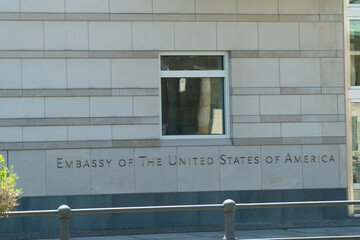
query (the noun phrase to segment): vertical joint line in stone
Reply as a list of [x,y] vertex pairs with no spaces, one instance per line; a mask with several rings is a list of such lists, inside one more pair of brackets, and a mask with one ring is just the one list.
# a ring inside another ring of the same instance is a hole
[[134,161],[133,169],[134,183],[134,193],[136,193],[136,174],[135,176],[136,170],[136,166],[137,160],[135,154],[135,148],[132,148],[132,154]]
[[133,48],[134,43],[133,45],[134,40],[134,36],[132,35],[134,35],[133,26],[133,21],[130,22],[131,26],[130,24],[131,30],[131,50],[134,51],[134,46]]
[[218,47],[218,22],[215,22],[215,35],[216,47],[215,45],[217,51],[218,49],[219,51]]
[[[304,168],[303,161],[301,161],[301,163],[302,169],[301,167],[302,171],[302,178],[301,185],[303,190],[304,188]],[[303,149],[303,145],[301,145],[301,156],[305,155],[304,154]]]
[[278,20],[280,20],[280,11],[279,8],[280,10],[279,4],[279,0],[277,0],[277,8]]
[[[110,19],[110,11],[111,13],[110,8],[110,0],[108,0],[108,5],[109,13],[108,11],[109,15],[109,21]],[[65,1],[66,1],[67,0],[65,0]]]
[[[173,21],[173,34],[174,44],[173,42],[174,46],[174,50],[176,50],[176,34],[175,36],[176,28],[175,30],[176,26],[175,21]],[[159,56],[160,63],[160,67],[161,65],[161,61]],[[161,85],[161,79],[160,81],[160,87]],[[161,69],[161,67],[159,68]]]
[[195,21],[197,21],[197,16],[196,5],[196,1],[198,0],[194,0],[194,9]]
[[44,150],[45,158],[45,192],[46,196],[48,195],[47,190],[48,189],[47,186],[47,178],[48,180],[47,175],[47,150]]
[[112,60],[113,59],[109,58],[109,63],[110,77],[110,83],[111,97],[113,95],[112,92]]
[[259,44],[260,40],[260,30],[259,32],[260,25],[259,27],[260,22],[255,23],[257,24],[257,48],[260,52],[260,42]]
[[44,59],[45,57],[45,21],[41,21],[43,22],[43,27],[42,25],[43,31],[43,47]]
[[[301,50],[301,42],[300,44],[301,39],[300,34],[301,36],[301,32],[300,28],[301,30],[301,25],[299,21],[298,24],[298,45],[299,51],[302,51]],[[300,57],[301,56],[301,52],[300,53]]]
[[89,22],[91,21],[87,21],[87,36],[88,40],[87,38],[88,42],[88,51],[90,51],[90,41],[89,26]]
[[[67,90],[68,90],[68,58],[65,59],[65,64],[66,78],[66,86]],[[67,91],[67,95],[68,94],[70,93]]]
[[[177,176],[176,180],[177,186],[177,191],[179,191],[179,177],[178,170],[179,172],[178,164],[176,164],[176,172]],[[178,147],[176,147],[176,156],[178,157],[179,156],[178,151]]]
[[23,59],[20,59],[20,72],[21,84],[21,88],[22,90],[21,91],[23,96]]

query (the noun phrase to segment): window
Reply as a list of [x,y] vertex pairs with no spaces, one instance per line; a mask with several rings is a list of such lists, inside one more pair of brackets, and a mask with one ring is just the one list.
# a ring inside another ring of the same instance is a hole
[[227,98],[227,55],[223,53],[209,54],[160,54],[160,61],[161,93],[161,110],[162,132],[162,137],[174,137],[179,138],[179,136],[188,137],[193,136],[200,137],[224,137],[228,135],[227,111],[228,107]]

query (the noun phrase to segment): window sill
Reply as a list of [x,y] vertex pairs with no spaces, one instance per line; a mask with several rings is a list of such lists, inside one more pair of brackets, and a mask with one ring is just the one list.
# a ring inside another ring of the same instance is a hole
[[222,139],[164,139],[160,140],[160,145],[161,147],[174,146],[231,146],[232,142],[231,138],[224,138]]

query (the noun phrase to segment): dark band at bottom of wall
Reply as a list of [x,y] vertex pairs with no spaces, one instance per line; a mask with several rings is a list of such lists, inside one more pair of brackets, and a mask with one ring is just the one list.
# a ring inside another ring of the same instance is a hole
[[[346,188],[337,189],[314,189],[292,190],[273,190],[198,192],[155,193],[96,195],[72,196],[26,197],[20,199],[20,204],[16,210],[37,210],[56,209],[61,205],[66,204],[73,208],[88,208],[134,206],[150,206],[196,204],[221,204],[226,199],[232,199],[238,203],[272,202],[342,200],[346,200]],[[173,227],[205,226],[216,225],[222,225],[224,221],[223,212],[218,210],[210,211],[157,212],[141,213],[75,215],[71,216],[70,227],[72,232],[78,231],[122,229]],[[328,220],[339,220],[348,218],[346,207],[314,207],[310,208],[295,208],[255,209],[237,210],[235,216],[236,225],[255,224],[276,224],[310,222],[320,222]],[[57,233],[59,226],[58,216],[47,216],[45,217],[13,217],[0,219],[0,234],[17,233],[31,233],[35,232],[48,233]]]

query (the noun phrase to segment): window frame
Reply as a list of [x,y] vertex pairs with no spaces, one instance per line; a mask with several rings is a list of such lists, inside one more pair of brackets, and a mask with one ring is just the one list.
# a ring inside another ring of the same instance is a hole
[[[229,81],[229,58],[227,52],[213,52],[209,51],[203,52],[190,52],[159,52],[158,63],[159,69],[159,98],[160,120],[160,125],[159,129],[160,133],[160,139],[223,139],[230,138],[230,113],[229,108],[230,100]],[[162,95],[161,78],[180,78],[182,77],[188,78],[191,77],[199,78],[204,77],[214,77],[223,78],[223,85],[224,93],[223,91],[224,100],[223,98],[224,104],[223,114],[224,120],[224,134],[204,135],[163,135],[162,130],[162,101],[161,97]],[[161,56],[223,56],[223,70],[173,70],[171,71],[161,70]]]

